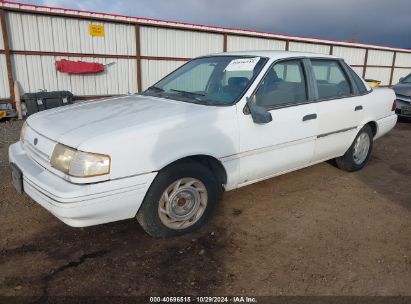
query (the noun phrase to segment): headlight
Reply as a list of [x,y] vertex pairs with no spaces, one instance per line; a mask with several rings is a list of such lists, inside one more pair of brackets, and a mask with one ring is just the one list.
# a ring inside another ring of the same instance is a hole
[[70,168],[70,164],[72,160],[76,153],[76,150],[60,144],[57,144],[54,149],[52,155],[50,163],[51,163],[52,167],[53,167],[67,174],[69,174]]
[[77,177],[88,177],[102,175],[110,173],[110,157],[107,155],[91,153],[76,150],[72,148],[65,146],[61,144],[57,144],[54,149],[51,159],[51,165],[55,168],[69,175]]
[[27,125],[28,126],[26,121],[25,121],[21,129],[20,136],[20,141],[24,141],[25,134],[27,129]]
[[110,157],[106,155],[90,153],[79,151],[77,151],[70,165],[69,174],[75,176],[81,177],[85,177],[101,175],[108,174],[110,171]]

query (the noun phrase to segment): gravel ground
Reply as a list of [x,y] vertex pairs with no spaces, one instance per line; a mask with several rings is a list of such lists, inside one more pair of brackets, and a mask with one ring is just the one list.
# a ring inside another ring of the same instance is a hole
[[0,295],[29,295],[35,297],[59,295],[257,295],[411,295],[411,122],[398,123],[392,132],[375,143],[372,157],[367,167],[359,173],[347,173],[339,170],[329,163],[324,163],[226,193],[210,222],[197,232],[186,236],[168,239],[154,239],[145,234],[134,219],[87,228],[71,228],[62,223],[26,196],[17,194],[11,184],[7,156],[7,147],[18,139],[21,122],[0,123]]

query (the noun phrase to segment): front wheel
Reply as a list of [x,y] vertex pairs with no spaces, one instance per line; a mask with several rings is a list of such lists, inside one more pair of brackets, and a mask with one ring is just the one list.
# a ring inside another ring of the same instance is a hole
[[373,135],[371,127],[367,125],[360,130],[351,146],[343,156],[336,158],[336,163],[339,168],[346,171],[350,172],[357,171],[363,168],[367,163],[369,159],[372,150],[373,142]]
[[136,217],[139,223],[148,234],[158,237],[164,237],[184,234],[192,231],[200,227],[210,216],[215,206],[218,199],[218,184],[216,179],[210,170],[201,164],[193,161],[188,161],[171,165],[160,171],[147,193],[142,205],[139,210]]

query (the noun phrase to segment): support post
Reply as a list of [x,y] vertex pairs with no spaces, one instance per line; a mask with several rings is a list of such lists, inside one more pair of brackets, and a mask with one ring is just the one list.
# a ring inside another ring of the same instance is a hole
[[395,66],[396,59],[397,53],[398,52],[394,51],[392,63],[391,68],[390,77],[389,86],[392,86],[393,84],[393,77]]
[[140,29],[140,25],[136,23],[135,28],[136,50],[136,59],[137,79],[137,91],[140,93],[142,90],[142,82],[141,63],[141,48]]
[[367,65],[368,61],[368,53],[369,49],[367,47],[364,60],[364,64],[362,77],[365,78]]

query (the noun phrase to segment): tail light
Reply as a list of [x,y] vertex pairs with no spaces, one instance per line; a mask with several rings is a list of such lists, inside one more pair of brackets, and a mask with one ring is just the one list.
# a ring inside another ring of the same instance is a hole
[[395,102],[393,102],[391,111],[395,111],[397,107],[396,104],[396,100],[393,101]]

